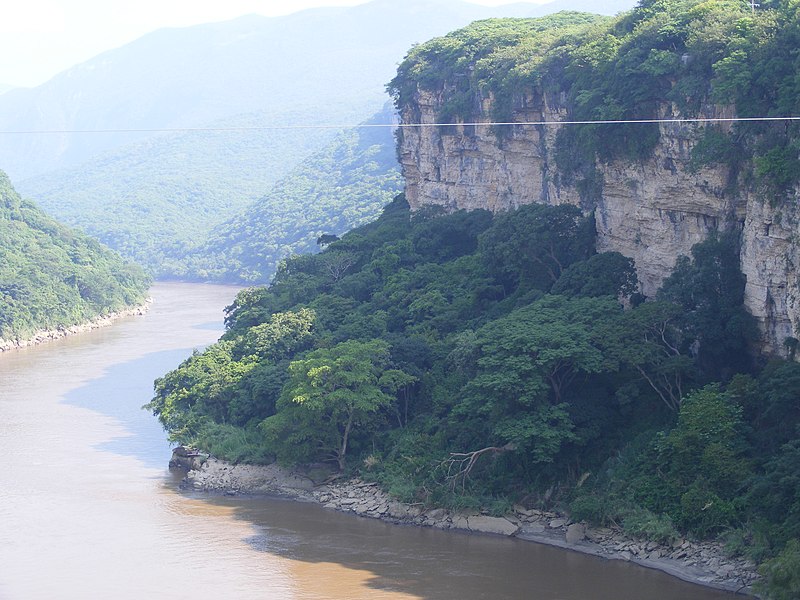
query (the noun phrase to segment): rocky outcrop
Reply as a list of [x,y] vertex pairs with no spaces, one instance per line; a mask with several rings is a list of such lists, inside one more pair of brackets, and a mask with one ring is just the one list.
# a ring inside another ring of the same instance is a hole
[[43,330],[36,332],[33,336],[23,339],[6,339],[0,338],[0,353],[11,350],[23,348],[50,342],[110,325],[118,319],[129,316],[143,316],[149,309],[152,299],[148,298],[145,304],[127,309],[107,314],[85,323],[51,330]]
[[[794,203],[774,208],[768,199],[729,184],[729,173],[726,167],[690,169],[691,151],[698,138],[698,127],[691,124],[661,123],[660,140],[651,156],[638,160],[595,164],[601,187],[592,194],[559,171],[555,159],[557,130],[572,125],[505,125],[502,136],[490,124],[403,128],[398,152],[406,182],[406,196],[413,210],[431,204],[453,209],[486,209],[496,212],[531,203],[573,204],[595,213],[598,251],[617,251],[634,260],[644,295],[652,296],[672,270],[679,255],[688,255],[693,245],[705,239],[712,230],[734,230],[742,233],[741,269],[747,277],[745,305],[762,327],[764,352],[786,354],[786,340],[800,330],[800,281],[796,276],[799,259],[797,238],[798,210]],[[532,95],[517,100],[513,121],[521,123],[558,123],[568,119],[564,96]],[[413,104],[402,111],[403,122],[436,123],[447,93],[419,90]],[[733,117],[730,109],[708,106],[700,117]],[[490,121],[491,98],[485,99],[477,123]],[[672,106],[663,107],[660,117],[669,118],[678,113]]]
[[482,514],[477,511],[455,511],[401,502],[391,497],[376,484],[359,479],[343,480],[328,477],[316,482],[309,473],[289,470],[275,465],[233,465],[182,446],[174,451],[171,466],[190,468],[184,480],[184,487],[192,490],[230,495],[270,495],[317,503],[328,509],[374,518],[392,523],[515,537],[521,539],[560,547],[608,559],[629,561],[643,566],[660,570],[685,580],[720,589],[750,593],[751,584],[758,578],[754,565],[745,560],[727,557],[720,543],[699,543],[678,539],[668,543],[631,539],[618,528],[592,528],[583,523],[575,523],[566,515],[516,505],[509,514],[502,516]]

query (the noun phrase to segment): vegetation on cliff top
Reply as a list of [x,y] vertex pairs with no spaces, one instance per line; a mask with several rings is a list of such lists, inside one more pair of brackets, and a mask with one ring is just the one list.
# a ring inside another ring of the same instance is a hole
[[[492,121],[513,121],[514,110],[538,106],[536,98],[546,98],[549,106],[565,105],[570,120],[635,120],[656,118],[663,115],[701,116],[713,105],[732,107],[741,117],[798,115],[800,108],[797,78],[798,58],[796,51],[800,37],[800,6],[789,0],[765,0],[755,12],[742,0],[642,0],[636,8],[613,19],[577,13],[562,13],[541,19],[482,21],[411,49],[389,86],[398,107],[413,116],[417,90],[444,91],[439,117],[441,123],[481,118],[482,99],[492,98]],[[800,179],[800,129],[791,122],[739,123],[725,130],[709,126],[696,164],[721,163],[730,167],[736,183],[761,186],[772,198],[781,199]],[[589,196],[599,190],[594,171],[595,160],[635,160],[648,155],[659,141],[659,126],[652,124],[573,126],[559,129],[556,160],[564,183],[581,185]],[[511,128],[497,128],[498,135],[511,135]]]
[[0,339],[24,339],[43,329],[50,330],[82,323],[105,314],[143,303],[150,280],[139,267],[126,262],[114,252],[87,236],[61,225],[43,213],[32,203],[22,200],[14,190],[7,176],[0,171]]

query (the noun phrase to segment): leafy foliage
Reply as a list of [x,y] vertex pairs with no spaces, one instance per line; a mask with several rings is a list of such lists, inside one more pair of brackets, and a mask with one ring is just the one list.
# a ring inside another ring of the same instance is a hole
[[762,589],[772,600],[790,600],[800,595],[800,540],[793,538],[776,557],[764,563],[760,570],[765,579]]
[[748,349],[757,336],[755,321],[743,307],[745,278],[739,269],[738,237],[732,233],[712,235],[705,241],[692,247],[692,259],[680,257],[671,276],[663,284],[658,296],[682,307],[683,311],[678,320],[680,327],[687,335],[687,340],[698,345],[698,360],[706,372],[714,379],[730,377],[734,372],[747,372],[750,366]]
[[0,339],[25,339],[41,329],[51,330],[71,326],[143,302],[149,283],[148,277],[137,267],[124,261],[115,253],[91,238],[61,225],[46,215],[33,204],[21,199],[13,189],[7,176],[0,171]]
[[[208,422],[259,425],[266,454],[288,461],[334,460],[341,468],[354,464],[349,457],[369,452],[373,475],[408,491],[410,482],[442,501],[459,502],[442,471],[433,467],[450,453],[493,447],[506,449],[492,459],[484,459],[464,481],[464,492],[493,495],[535,489],[569,479],[575,464],[600,464],[627,436],[622,424],[637,415],[657,415],[656,425],[667,428],[683,408],[682,396],[702,379],[690,374],[700,368],[688,350],[695,331],[676,322],[682,308],[667,301],[649,302],[624,311],[618,297],[630,294],[634,284],[630,261],[618,255],[592,255],[591,221],[570,207],[526,207],[494,218],[486,212],[410,215],[402,195],[389,205],[378,220],[330,241],[319,255],[293,256],[282,263],[270,287],[244,290],[229,308],[225,338],[159,381],[151,407],[176,439],[201,441],[197,434]],[[570,296],[546,294],[554,284]]]
[[580,209],[569,204],[555,207],[534,204],[521,207],[515,211],[498,216],[492,227],[480,237],[480,248],[488,269],[508,292],[535,289],[547,292],[559,278],[564,270],[576,261],[588,258],[592,251],[594,240],[594,227],[592,221],[583,218]]
[[621,297],[629,299],[638,293],[638,280],[634,266],[633,260],[616,252],[606,252],[591,256],[587,260],[575,263],[563,270],[555,284],[551,289],[551,293],[559,295],[594,297],[609,296]]
[[350,340],[327,349],[316,350],[289,365],[290,380],[285,387],[275,415],[268,418],[261,425],[269,440],[277,441],[279,459],[312,459],[316,453],[331,454],[336,460],[340,470],[344,470],[350,436],[354,429],[375,429],[377,412],[391,403],[393,398],[388,392],[393,392],[403,385],[412,382],[403,371],[387,369],[389,358],[389,345],[381,340],[362,341]]

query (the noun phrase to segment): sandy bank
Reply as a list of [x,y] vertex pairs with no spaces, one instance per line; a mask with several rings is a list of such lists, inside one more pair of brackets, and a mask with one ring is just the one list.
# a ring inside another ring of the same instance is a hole
[[399,502],[391,498],[376,485],[356,479],[344,481],[318,482],[301,472],[289,471],[278,466],[234,465],[178,448],[170,465],[188,469],[183,485],[195,490],[232,495],[277,495],[321,504],[326,508],[379,519],[393,523],[511,536],[613,560],[623,560],[659,570],[686,581],[715,588],[752,596],[752,583],[758,578],[754,565],[745,560],[726,557],[721,544],[711,542],[697,543],[686,540],[678,540],[669,545],[631,539],[616,528],[596,528],[573,522],[565,515],[517,506],[511,514],[501,517],[470,513],[457,513],[446,510]]
[[43,330],[36,332],[31,338],[7,340],[0,337],[0,353],[4,352],[54,341],[69,336],[108,326],[118,319],[129,316],[140,316],[145,314],[149,309],[152,299],[148,298],[143,305],[104,315],[85,323],[51,330]]

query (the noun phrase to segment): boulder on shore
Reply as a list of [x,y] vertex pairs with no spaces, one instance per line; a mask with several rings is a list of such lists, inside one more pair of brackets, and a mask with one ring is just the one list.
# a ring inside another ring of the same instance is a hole
[[585,539],[586,535],[586,528],[584,524],[579,523],[575,523],[567,526],[566,537],[566,541],[570,544],[574,544],[579,542]]
[[484,533],[490,533],[510,536],[515,534],[520,528],[503,517],[498,517],[482,516],[471,516],[467,517],[468,526],[469,530]]
[[197,449],[190,447],[181,445],[173,449],[172,453],[172,457],[169,462],[169,468],[180,468],[189,471],[199,469],[207,458],[207,455],[200,453]]

